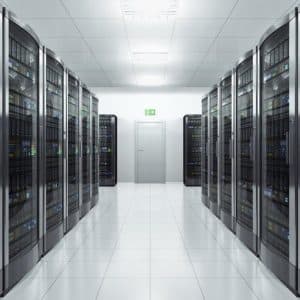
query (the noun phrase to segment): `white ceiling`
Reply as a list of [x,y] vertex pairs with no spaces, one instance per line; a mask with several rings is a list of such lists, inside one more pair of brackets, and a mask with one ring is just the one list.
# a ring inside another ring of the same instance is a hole
[[[94,87],[134,86],[153,85],[186,87],[191,86],[211,86],[229,69],[242,54],[254,46],[266,29],[293,8],[299,2],[295,0],[177,0],[176,9],[167,16],[152,16],[147,18],[139,16],[128,17],[120,5],[126,0],[0,0],[3,4],[7,6],[38,33],[43,43],[57,53],[65,62],[69,68],[76,72],[87,85]],[[145,8],[151,8],[152,3],[159,0],[137,0],[145,3]],[[165,3],[172,0],[160,0]]]

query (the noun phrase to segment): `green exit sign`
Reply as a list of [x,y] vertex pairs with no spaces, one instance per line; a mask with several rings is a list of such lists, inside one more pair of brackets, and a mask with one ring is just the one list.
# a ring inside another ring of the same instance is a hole
[[151,108],[152,109],[145,109],[144,114],[145,112],[145,116],[155,116],[156,114],[156,110]]

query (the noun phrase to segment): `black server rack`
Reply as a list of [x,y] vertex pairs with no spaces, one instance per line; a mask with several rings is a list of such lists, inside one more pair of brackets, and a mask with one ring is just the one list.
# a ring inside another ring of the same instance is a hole
[[82,151],[81,174],[82,178],[81,179],[81,204],[80,215],[81,217],[85,216],[88,211],[90,210],[91,206],[91,173],[91,105],[92,101],[91,100],[91,94],[88,89],[84,86],[82,86],[81,91],[82,91],[81,100],[81,143]]
[[219,114],[220,134],[218,151],[219,177],[219,189],[220,217],[222,221],[230,230],[235,231],[235,192],[233,191],[234,163],[234,152],[233,125],[234,97],[234,74],[230,71],[220,80],[220,110]]
[[290,15],[280,24],[269,29],[259,42],[259,99],[261,138],[261,143],[259,147],[260,159],[260,233],[259,254],[262,261],[288,286],[294,291],[297,289],[297,262],[299,253],[297,253],[298,244],[297,209],[298,200],[297,195],[297,133],[297,89],[296,78],[298,52],[297,54],[298,24],[297,25],[298,13]]
[[1,72],[3,98],[0,111],[1,117],[1,160],[2,182],[0,198],[2,224],[0,236],[2,245],[0,248],[2,263],[0,286],[1,293],[5,293],[13,286],[31,269],[41,256],[43,251],[42,208],[42,194],[41,190],[42,184],[41,159],[40,152],[42,140],[42,126],[41,119],[43,70],[41,69],[43,57],[43,50],[38,38],[32,30],[17,20],[14,15],[4,8],[1,20],[1,41],[3,45],[2,49]]
[[79,130],[80,120],[80,82],[77,76],[70,71],[68,71],[67,80],[67,94],[68,98],[67,103],[67,118],[66,116],[67,124],[67,141],[66,146],[67,148],[65,152],[67,156],[67,166],[66,174],[67,181],[66,188],[66,205],[65,212],[66,216],[65,221],[65,232],[70,230],[78,223],[80,216],[80,142],[80,134]]
[[201,186],[201,138],[200,140],[201,134],[201,115],[186,115],[183,119],[183,131],[184,135],[183,152],[183,181],[186,186]]
[[99,117],[99,131],[100,135],[99,156],[100,156],[99,161],[99,186],[113,186],[117,184],[117,117],[114,115],[102,115],[102,113]]
[[256,127],[257,105],[256,89],[257,91],[257,58],[256,51],[251,50],[240,59],[236,65],[235,89],[236,97],[235,135],[236,149],[236,234],[243,243],[255,253],[257,253],[257,233],[258,229],[257,206],[257,159],[256,155],[257,135]]
[[98,111],[99,101],[94,95],[92,98],[92,206],[95,206],[98,201],[99,197],[98,188],[99,190],[99,115]]
[[208,96],[207,96],[202,99],[202,107],[201,128],[201,177],[202,195],[201,193],[202,201],[207,207],[209,207],[208,194],[208,142]]
[[218,159],[219,131],[219,87],[216,85],[209,94],[209,150],[209,206],[213,213],[217,216],[219,216],[219,181],[218,183],[219,177]]
[[44,164],[45,175],[44,200],[44,252],[48,252],[63,236],[64,232],[64,119],[65,87],[65,69],[61,60],[49,49],[45,49],[44,54],[44,76],[45,80],[44,115],[45,144],[44,148],[45,153]]

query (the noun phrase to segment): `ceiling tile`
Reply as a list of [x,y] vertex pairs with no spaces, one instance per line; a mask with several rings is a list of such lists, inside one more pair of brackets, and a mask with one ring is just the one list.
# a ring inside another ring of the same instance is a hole
[[218,53],[223,52],[221,53],[228,52],[235,53],[237,57],[237,59],[247,51],[253,48],[254,48],[257,43],[257,39],[255,38],[231,38],[219,37],[215,42],[213,46],[210,50],[210,52]]
[[149,53],[154,52],[158,53],[159,52],[169,52],[170,40],[169,38],[131,38],[130,40],[129,38],[130,50],[133,52],[144,52]]
[[174,20],[166,19],[161,19],[157,18],[159,19],[142,20],[142,19],[138,20],[136,19],[130,20],[126,20],[126,27],[129,39],[130,38],[143,38],[146,36],[149,38],[171,38],[172,33],[174,25]]
[[44,38],[43,40],[46,46],[55,52],[88,52],[88,49],[85,42],[80,38]]
[[96,58],[97,60],[105,71],[110,71],[125,70],[132,69],[132,64],[129,53],[123,52],[125,53],[96,53]]
[[75,0],[62,0],[65,5],[73,18],[120,18],[122,17],[120,4],[120,0],[85,0],[81,1]]
[[108,79],[104,73],[100,70],[96,71],[83,71],[79,72],[79,75],[82,81],[89,86],[93,87],[94,86],[110,86],[110,83]]
[[62,19],[58,18],[54,19],[41,18],[27,19],[28,18],[24,19],[25,23],[29,24],[41,38],[49,38],[72,37],[80,37],[80,34],[71,20],[72,19]]
[[172,72],[168,71],[166,74],[166,81],[168,85],[174,85],[187,86],[188,84],[191,80],[194,73],[194,71],[174,72],[173,70]]
[[180,53],[203,52],[207,51],[214,39],[212,38],[175,38],[172,40],[170,52],[173,53]]
[[110,80],[112,85],[114,86],[118,86],[135,85],[136,83],[136,78],[133,72],[125,72],[127,73],[119,72],[107,72],[106,74],[107,76]]
[[86,40],[89,45],[95,54],[96,56],[100,56],[101,53],[120,53],[125,52],[123,53],[128,53],[128,43],[127,39],[123,38],[87,38]]
[[222,37],[242,37],[244,38],[249,37],[258,38],[265,32],[267,28],[276,22],[276,19],[230,19],[226,25],[224,27],[220,35]]
[[295,0],[263,0],[265,1],[257,0],[239,0],[239,1],[232,14],[231,17],[236,18],[278,18],[286,13],[287,9],[295,3]]
[[228,17],[228,16],[235,4],[237,0],[228,0],[224,1],[216,0],[178,0],[179,3],[177,13],[177,17],[192,18],[208,18],[206,17],[224,18]]
[[122,19],[76,19],[74,20],[83,36],[87,38],[108,38],[112,37],[117,38],[125,38],[126,34],[124,26],[123,21]]
[[28,0],[24,1],[16,0],[8,0],[8,5],[9,9],[13,11],[19,18],[67,18],[68,14],[59,0]]
[[176,21],[176,23],[174,33],[175,38],[176,37],[216,37],[219,32],[222,28],[223,23],[224,24],[226,19],[197,19],[193,20],[189,19],[185,20],[180,19]]

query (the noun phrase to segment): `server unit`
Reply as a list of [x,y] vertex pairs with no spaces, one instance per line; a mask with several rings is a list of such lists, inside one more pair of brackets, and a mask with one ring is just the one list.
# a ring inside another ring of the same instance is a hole
[[201,128],[201,179],[202,193],[201,198],[202,196],[202,201],[207,207],[209,206],[208,195],[208,173],[209,175],[208,168],[208,95],[202,99],[202,107]]
[[92,206],[93,206],[98,202],[99,196],[98,190],[99,186],[99,116],[98,109],[99,101],[94,95],[92,98]]
[[297,158],[297,130],[298,126],[297,113],[297,67],[296,63],[298,56],[297,50],[298,32],[298,13],[290,15],[280,24],[269,29],[262,38],[259,44],[259,103],[261,144],[259,145],[260,161],[260,220],[260,233],[259,254],[263,262],[284,282],[295,292],[297,285],[297,262],[299,254],[297,250],[298,246],[297,237],[299,233],[297,219],[298,200],[297,195]]
[[258,164],[256,147],[257,143],[257,68],[257,58],[256,51],[251,50],[244,55],[237,63],[235,69],[235,92],[236,96],[235,119],[234,134],[235,132],[236,162],[236,174],[235,178],[236,190],[236,234],[243,243],[255,253],[257,253],[257,236],[258,226],[257,203],[257,178]]
[[185,186],[201,186],[201,138],[200,140],[201,134],[201,115],[186,115],[183,119],[184,146],[183,157],[183,178]]
[[65,92],[65,70],[63,62],[49,49],[45,49],[44,54],[44,76],[45,80],[44,91],[44,134],[45,138],[44,153],[44,161],[43,168],[45,173],[44,178],[44,252],[48,252],[63,236],[64,214],[64,131],[65,130],[64,123],[64,106],[66,101]]
[[209,94],[209,137],[208,141],[209,147],[208,149],[209,157],[209,206],[213,213],[217,216],[219,216],[219,170],[218,163],[219,141],[219,124],[218,126],[219,120],[219,88],[216,84],[212,90]]
[[91,125],[91,117],[92,107],[91,94],[86,86],[82,85],[81,90],[82,93],[81,98],[81,145],[82,149],[81,176],[81,210],[80,216],[82,217],[90,210],[91,206],[92,191],[91,182],[92,177],[91,158]]
[[233,123],[234,125],[233,118],[235,100],[234,93],[234,73],[230,71],[220,80],[220,91],[219,130],[220,130],[219,137],[218,157],[219,173],[219,189],[220,217],[223,222],[230,230],[235,231],[235,194],[233,182],[234,170],[234,154]]
[[68,69],[67,82],[67,96],[68,96],[66,112],[67,128],[66,150],[65,151],[67,159],[66,168],[66,183],[65,196],[66,200],[65,215],[65,232],[68,231],[76,225],[80,217],[80,161],[81,163],[80,154],[80,131],[79,133],[80,125],[80,83],[79,78]]
[[25,275],[41,257],[43,249],[42,244],[43,239],[42,206],[43,195],[42,190],[43,185],[42,160],[40,153],[43,141],[42,120],[43,76],[42,64],[43,58],[43,49],[36,34],[27,26],[18,21],[12,13],[3,8],[3,14],[1,20],[1,29],[2,55],[1,66],[2,92],[3,98],[0,106],[1,122],[0,130],[1,140],[1,177],[2,183],[0,197],[2,230],[0,232],[1,245],[0,250],[2,258],[0,288],[4,294]]
[[99,115],[99,120],[100,144],[99,149],[100,147],[99,156],[100,154],[99,163],[100,163],[99,170],[99,186],[112,186],[116,185],[117,181],[117,117],[114,115]]

